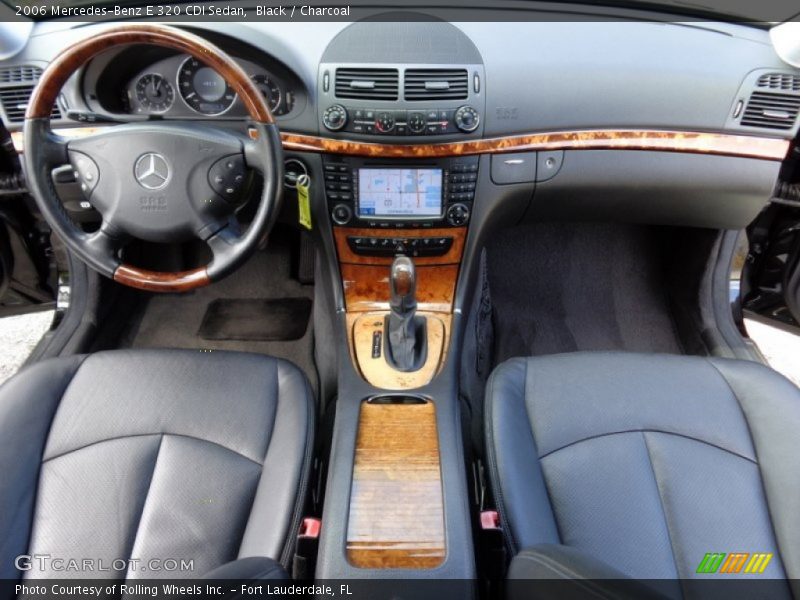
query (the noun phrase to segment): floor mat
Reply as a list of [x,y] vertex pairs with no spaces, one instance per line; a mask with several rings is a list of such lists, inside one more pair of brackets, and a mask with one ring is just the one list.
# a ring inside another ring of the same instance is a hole
[[296,297],[277,299],[217,299],[209,304],[198,334],[202,339],[215,340],[272,341],[293,341],[302,338],[308,325],[312,302],[309,298]]
[[542,223],[507,231],[487,247],[489,285],[493,310],[494,340],[494,365],[513,356],[539,355],[573,351],[616,350],[651,352],[682,353],[669,305],[659,252],[647,227],[610,224]]
[[[132,325],[135,329],[129,334],[131,346],[135,348],[180,348],[246,351],[264,354],[289,360],[304,371],[316,391],[317,373],[313,358],[314,320],[310,319],[300,339],[276,341],[231,339],[204,339],[199,332],[210,305],[220,300],[307,298],[310,303],[313,297],[314,285],[303,285],[291,276],[291,256],[288,244],[282,240],[271,240],[266,250],[258,251],[240,268],[222,280],[187,294],[161,294],[150,297],[140,322]],[[262,323],[252,323],[252,326],[265,327]]]

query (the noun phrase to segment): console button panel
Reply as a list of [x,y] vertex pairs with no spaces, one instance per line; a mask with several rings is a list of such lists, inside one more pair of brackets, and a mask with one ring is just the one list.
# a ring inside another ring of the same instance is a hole
[[347,241],[350,248],[356,254],[371,256],[389,257],[401,254],[414,257],[432,257],[446,255],[453,245],[453,238],[448,236],[440,237],[381,237],[359,236],[348,236]]

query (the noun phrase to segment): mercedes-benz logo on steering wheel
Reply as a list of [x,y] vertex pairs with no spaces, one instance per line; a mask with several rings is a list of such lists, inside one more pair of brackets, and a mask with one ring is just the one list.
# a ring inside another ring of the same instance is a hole
[[170,170],[169,165],[164,157],[158,153],[150,152],[144,154],[137,159],[134,169],[134,174],[137,181],[142,187],[151,190],[155,190],[163,188],[168,182],[170,174]]

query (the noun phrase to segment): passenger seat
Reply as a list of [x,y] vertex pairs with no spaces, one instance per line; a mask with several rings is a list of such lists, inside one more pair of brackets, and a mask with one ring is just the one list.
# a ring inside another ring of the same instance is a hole
[[[680,580],[714,576],[702,563],[709,553],[771,554],[759,576],[778,581],[769,597],[792,597],[792,585],[784,579],[800,581],[800,390],[787,379],[759,363],[729,359],[602,352],[511,359],[497,367],[488,381],[485,416],[487,460],[496,504],[513,556],[508,578],[565,579],[633,578],[640,580],[663,580],[658,588],[668,596],[686,597]],[[744,559],[740,570],[730,566],[725,578],[753,578]]]

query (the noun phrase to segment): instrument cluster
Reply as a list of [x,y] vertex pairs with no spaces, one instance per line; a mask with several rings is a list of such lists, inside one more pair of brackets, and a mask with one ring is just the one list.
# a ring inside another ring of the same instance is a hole
[[[204,117],[226,115],[233,117],[245,116],[246,112],[235,92],[215,70],[191,56],[180,55],[159,61],[143,69],[133,77],[124,90],[123,103],[130,114],[163,116],[167,117],[200,116]],[[237,60],[261,91],[273,115],[277,117],[288,115],[295,109],[296,92],[293,86],[283,78],[249,61]]]

